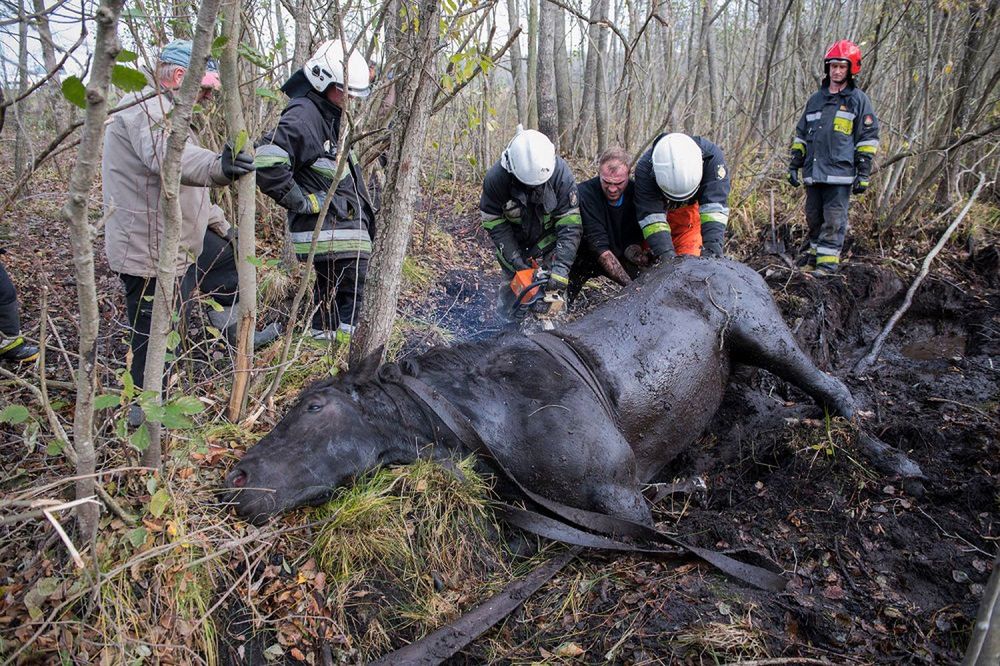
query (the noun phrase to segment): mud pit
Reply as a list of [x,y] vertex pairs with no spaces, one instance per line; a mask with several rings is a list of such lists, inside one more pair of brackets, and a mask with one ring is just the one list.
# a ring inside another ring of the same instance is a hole
[[[969,281],[929,277],[867,376],[847,379],[876,435],[913,456],[928,477],[922,497],[909,496],[900,481],[879,475],[852,445],[846,426],[826,422],[807,396],[763,371],[740,368],[702,445],[672,464],[658,480],[701,475],[708,481],[709,494],[702,506],[677,497],[660,502],[657,517],[661,525],[704,547],[750,549],[773,560],[792,574],[788,594],[775,596],[756,592],[693,566],[591,554],[558,579],[487,640],[495,646],[490,652],[475,642],[455,663],[496,658],[495,641],[511,646],[508,657],[527,656],[526,645],[564,645],[568,635],[585,650],[585,662],[664,663],[713,663],[741,657],[807,656],[854,662],[949,663],[959,661],[997,548],[1000,462],[997,367],[1000,342],[999,297],[978,274],[968,273]],[[907,285],[889,268],[849,262],[840,277],[821,281],[760,259],[749,262],[765,275],[795,336],[822,368],[844,378],[902,298]],[[455,328],[457,337],[480,337],[490,317],[463,311],[470,328]],[[551,621],[538,623],[562,595],[572,595],[576,610]],[[491,306],[495,285],[479,277],[474,301]],[[613,288],[603,285],[589,294],[597,302]]]

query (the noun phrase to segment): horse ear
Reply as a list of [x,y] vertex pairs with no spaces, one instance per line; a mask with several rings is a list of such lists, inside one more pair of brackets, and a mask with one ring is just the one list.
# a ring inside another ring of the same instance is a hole
[[373,352],[362,360],[356,367],[352,368],[359,380],[367,380],[373,378],[378,368],[381,364],[385,349],[384,345],[381,345]]

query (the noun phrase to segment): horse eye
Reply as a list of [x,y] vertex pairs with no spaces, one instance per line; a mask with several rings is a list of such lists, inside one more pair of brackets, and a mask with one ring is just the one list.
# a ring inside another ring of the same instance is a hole
[[317,412],[321,410],[322,409],[322,405],[317,403],[313,403],[308,406],[307,407],[307,411],[310,412]]

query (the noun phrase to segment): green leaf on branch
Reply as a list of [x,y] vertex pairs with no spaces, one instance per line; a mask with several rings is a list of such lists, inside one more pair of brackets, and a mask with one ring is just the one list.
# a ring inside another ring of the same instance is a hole
[[193,427],[193,422],[186,416],[182,412],[176,405],[170,405],[165,408],[163,416],[160,421],[164,427],[171,429],[187,429]]
[[229,39],[228,37],[223,35],[214,39],[211,46],[211,53],[212,57],[217,59],[221,58],[222,53],[224,46],[228,43]]
[[112,70],[111,79],[111,83],[118,88],[126,92],[138,92],[145,88],[148,82],[145,75],[137,69],[123,65],[115,65]]
[[47,444],[46,451],[46,455],[51,456],[56,456],[62,453],[65,444],[62,440],[54,439]]
[[166,349],[173,351],[178,346],[181,340],[180,334],[175,330],[171,330],[168,334],[166,340]]
[[122,49],[116,58],[116,62],[124,63],[137,61],[139,55],[135,53],[126,49]]
[[0,411],[0,423],[19,424],[25,421],[29,418],[30,414],[26,407],[19,405],[9,405]]
[[86,109],[86,88],[78,76],[70,76],[64,80],[61,87],[62,93],[65,99],[76,106],[82,109]]
[[246,256],[246,261],[255,267],[260,268],[263,266],[263,262],[258,258],[254,256]]
[[120,396],[112,394],[103,394],[95,397],[94,402],[94,409],[97,410],[118,406],[121,402]]
[[276,101],[280,101],[278,94],[273,90],[269,88],[263,87],[257,87],[254,92],[259,96],[268,99]]
[[149,447],[150,439],[148,428],[146,423],[144,421],[133,433],[129,439],[130,444],[140,452],[144,452]]
[[238,133],[234,142],[233,152],[238,153],[242,151],[247,144],[248,140],[248,134],[245,129],[241,129]]
[[193,396],[181,396],[172,401],[172,406],[176,407],[182,414],[189,415],[197,414],[203,412],[205,409],[205,404]]

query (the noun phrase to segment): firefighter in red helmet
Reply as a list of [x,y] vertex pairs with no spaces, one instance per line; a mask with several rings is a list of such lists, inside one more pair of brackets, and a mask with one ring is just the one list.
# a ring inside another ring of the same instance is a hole
[[797,125],[792,145],[788,176],[789,183],[796,187],[800,184],[799,171],[806,186],[806,215],[809,231],[809,247],[805,268],[823,276],[836,273],[848,225],[848,205],[850,194],[860,195],[868,188],[873,159],[879,144],[879,123],[870,99],[856,86],[855,78],[861,70],[861,49],[849,40],[839,40],[828,49],[824,59],[825,75],[820,90],[811,96]]

